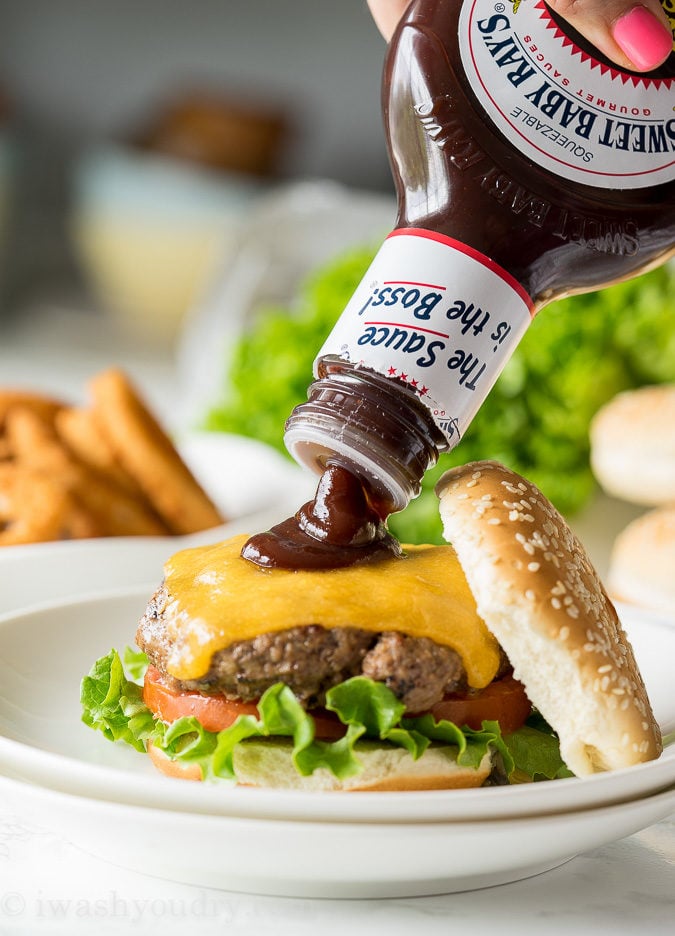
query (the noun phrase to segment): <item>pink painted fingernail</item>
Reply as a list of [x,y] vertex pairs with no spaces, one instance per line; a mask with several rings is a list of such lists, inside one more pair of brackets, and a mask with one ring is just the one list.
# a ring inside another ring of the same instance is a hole
[[673,38],[671,32],[648,10],[642,6],[636,6],[616,21],[612,31],[613,37],[617,44],[639,71],[647,71],[655,68],[663,62],[673,47]]

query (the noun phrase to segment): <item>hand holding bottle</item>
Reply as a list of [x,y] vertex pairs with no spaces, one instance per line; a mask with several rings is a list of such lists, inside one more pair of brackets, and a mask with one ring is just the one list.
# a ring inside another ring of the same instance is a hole
[[[637,5],[630,0],[550,0],[548,5],[583,35],[602,53],[622,67],[635,71],[650,71],[663,63],[673,48],[672,31],[660,0],[645,0]],[[368,4],[378,27],[386,39],[390,38],[398,21],[410,0],[368,0]]]

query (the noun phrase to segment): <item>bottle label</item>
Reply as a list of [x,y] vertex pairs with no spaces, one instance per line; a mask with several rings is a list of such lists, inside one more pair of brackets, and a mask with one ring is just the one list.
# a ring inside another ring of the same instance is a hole
[[595,60],[561,31],[543,0],[512,0],[496,3],[492,0],[466,0],[460,12],[460,51],[464,68],[477,98],[502,134],[532,161],[554,173],[575,182],[608,189],[635,189],[654,186],[675,179],[675,114],[673,110],[674,78],[650,78],[617,69]]
[[525,332],[534,313],[532,300],[511,275],[482,254],[452,238],[422,229],[396,229],[387,238],[317,357],[336,355],[352,363],[402,381],[418,393],[452,448],[457,444]]

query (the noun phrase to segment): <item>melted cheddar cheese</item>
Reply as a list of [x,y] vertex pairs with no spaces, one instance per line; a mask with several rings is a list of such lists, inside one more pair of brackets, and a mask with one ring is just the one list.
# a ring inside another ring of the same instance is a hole
[[167,668],[170,674],[180,680],[199,679],[207,673],[213,654],[235,642],[251,639],[260,634],[310,624],[319,624],[326,628],[353,627],[375,632],[395,630],[414,637],[426,637],[454,649],[462,657],[470,686],[481,689],[495,677],[499,663],[499,646],[476,611],[476,604],[455,553],[451,546],[404,546],[404,557],[332,570],[264,570],[239,555],[247,536],[241,535],[213,546],[188,549],[173,555],[164,568],[170,603],[165,612],[172,649]]

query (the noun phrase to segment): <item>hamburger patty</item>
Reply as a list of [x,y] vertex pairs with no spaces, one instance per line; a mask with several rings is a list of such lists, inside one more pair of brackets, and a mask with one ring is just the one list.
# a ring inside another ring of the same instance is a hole
[[171,600],[163,584],[151,599],[138,627],[135,641],[161,673],[165,683],[173,689],[222,694],[231,699],[254,701],[270,686],[281,681],[290,687],[306,708],[323,705],[328,689],[353,676],[363,674],[388,686],[410,711],[419,712],[427,709],[449,692],[460,691],[466,686],[464,667],[458,654],[449,647],[439,645],[427,638],[415,638],[392,632],[375,633],[356,628],[342,627],[327,629],[315,624],[263,634],[249,640],[239,641],[214,654],[208,672],[199,680],[179,681],[167,674],[167,665],[173,647],[166,623]]

